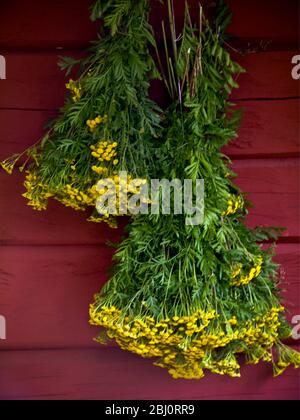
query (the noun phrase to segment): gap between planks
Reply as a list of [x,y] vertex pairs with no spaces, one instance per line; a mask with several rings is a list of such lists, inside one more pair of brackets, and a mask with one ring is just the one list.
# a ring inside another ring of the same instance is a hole
[[[246,98],[248,97],[242,98],[237,98],[231,97],[228,99],[232,102],[233,101],[238,103],[249,102],[273,102],[280,101],[299,100],[300,102],[300,96],[291,96],[287,97],[278,97],[270,98],[266,97],[256,98]],[[0,107],[0,112],[3,111],[17,111],[38,112],[55,112],[59,111],[62,107],[52,108],[32,108],[12,107]]]
[[[99,248],[100,247],[108,247],[114,250],[114,246],[111,246],[110,243],[95,243],[91,242],[65,243],[59,243],[55,244],[51,243],[50,244],[44,243],[17,243],[9,242],[11,243],[6,243],[0,240],[0,248],[9,247],[30,247],[34,248],[59,247],[91,247],[91,248],[95,247]],[[289,245],[300,244],[300,236],[291,236],[289,237],[282,237],[275,241],[265,241],[259,243],[266,244]],[[117,244],[118,244],[123,240],[121,239]]]

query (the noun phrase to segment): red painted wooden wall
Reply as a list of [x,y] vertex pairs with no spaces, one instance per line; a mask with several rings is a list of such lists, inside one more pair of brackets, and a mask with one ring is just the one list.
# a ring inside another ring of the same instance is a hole
[[[52,202],[48,212],[36,213],[27,207],[22,196],[21,175],[16,173],[11,177],[0,171],[0,315],[5,315],[7,322],[7,341],[0,340],[0,399],[268,399],[299,399],[299,373],[291,369],[282,377],[273,379],[271,366],[265,365],[243,367],[243,379],[235,380],[209,375],[201,381],[175,381],[163,370],[152,366],[151,362],[113,348],[107,348],[94,344],[92,340],[97,331],[88,325],[88,306],[94,294],[106,280],[106,270],[110,263],[112,251],[105,243],[107,237],[118,239],[120,231],[110,231],[107,227],[88,224],[83,216]],[[291,78],[291,59],[297,53],[298,33],[298,0],[268,0],[227,0],[234,14],[231,31],[235,38],[235,45],[253,47],[263,43],[267,49],[237,58],[248,72],[240,77],[240,90],[234,93],[234,99],[245,111],[239,139],[226,150],[234,160],[234,167],[239,175],[238,182],[256,205],[249,217],[249,225],[278,225],[287,227],[284,237],[279,240],[277,261],[281,262],[285,275],[285,298],[291,317],[300,313],[299,244],[299,83]],[[64,78],[57,66],[58,55],[77,55],[95,36],[98,27],[87,19],[90,0],[53,0],[49,1],[11,0],[1,4],[0,27],[0,55],[5,55],[7,62],[7,80],[0,80],[0,159],[33,143],[40,137],[43,125],[64,102]],[[156,12],[153,16],[154,23],[159,20]],[[154,87],[153,96],[158,95]]]

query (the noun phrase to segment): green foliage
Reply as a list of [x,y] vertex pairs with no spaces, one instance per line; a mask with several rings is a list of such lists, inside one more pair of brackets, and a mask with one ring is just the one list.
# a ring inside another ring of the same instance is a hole
[[219,33],[224,34],[232,20],[232,14],[228,6],[224,0],[221,0],[217,2],[216,16],[215,22],[215,26],[217,33]]

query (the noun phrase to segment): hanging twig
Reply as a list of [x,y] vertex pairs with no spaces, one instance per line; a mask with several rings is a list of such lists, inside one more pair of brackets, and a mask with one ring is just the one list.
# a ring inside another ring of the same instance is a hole
[[201,5],[201,3],[199,3],[199,44],[197,48],[194,66],[193,69],[191,79],[191,84],[190,91],[191,97],[194,97],[196,93],[196,88],[197,80],[199,76],[199,74],[203,75],[202,56],[202,41],[203,19],[203,9]]
[[162,26],[163,36],[165,51],[167,67],[168,71],[169,83],[169,87],[170,93],[172,98],[175,98],[175,96],[173,88],[172,77],[171,73],[169,57],[167,39],[166,34],[164,21],[162,21]]
[[177,39],[176,32],[175,22],[174,7],[173,0],[168,0],[168,7],[169,21],[171,36],[175,62],[177,62],[178,57],[178,53],[176,39]]
[[[187,80],[187,84],[189,88],[189,77],[190,59],[190,49],[186,54],[186,66],[183,78],[181,84],[181,91],[182,93],[185,83],[186,79]],[[189,10],[187,0],[185,3],[185,9],[184,28],[184,34],[183,39],[185,35],[186,28],[189,24],[190,20],[190,16],[188,20],[188,18]]]
[[176,93],[179,96],[178,88],[176,83],[176,79],[173,63],[171,58],[169,56],[169,62],[171,74],[172,80]]
[[203,8],[200,2],[199,4],[199,34],[200,52],[200,72],[201,76],[203,74],[202,59],[202,40],[203,22]]
[[171,96],[171,92],[169,84],[166,76],[164,70],[160,56],[157,46],[156,42],[155,44],[155,49],[158,63],[163,80],[166,87],[170,96]]
[[192,98],[195,97],[196,93],[196,86],[198,77],[201,71],[201,50],[200,45],[199,45],[196,52],[195,62],[194,65],[191,78],[191,84],[190,93]]
[[178,53],[177,44],[177,40],[176,29],[175,20],[174,5],[173,0],[168,0],[168,6],[169,22],[173,49],[174,59],[174,66],[172,60],[169,58],[170,67],[171,71],[172,78],[174,85],[175,90],[178,95],[180,103],[181,103],[182,99],[180,81],[177,74]]

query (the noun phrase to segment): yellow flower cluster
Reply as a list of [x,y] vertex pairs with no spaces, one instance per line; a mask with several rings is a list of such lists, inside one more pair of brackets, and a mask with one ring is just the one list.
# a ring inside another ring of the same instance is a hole
[[[115,338],[120,341],[122,345],[128,345],[135,349],[135,352],[142,355],[149,355],[146,357],[161,356],[161,350],[156,346],[161,344],[168,345],[179,345],[182,341],[185,335],[192,336],[193,334],[202,332],[209,324],[211,320],[215,318],[215,311],[206,312],[199,310],[194,313],[190,316],[181,317],[175,316],[156,322],[153,317],[137,318],[131,319],[127,316],[122,323],[121,311],[113,307],[108,308],[104,306],[98,310],[95,306],[91,306],[90,312],[91,318],[91,324],[96,325],[100,325],[108,329],[108,337]],[[141,344],[137,345],[135,340],[148,340],[148,346]]]
[[[50,191],[49,186],[42,184],[36,173],[27,172],[27,175],[24,184],[27,192],[22,195],[28,199],[28,205],[34,209],[39,211],[46,210],[49,197],[53,197],[66,206],[78,211],[83,211],[90,207],[96,207],[97,198],[101,195],[98,191],[96,185],[89,187],[90,186],[82,187],[76,186],[72,183],[66,185],[66,186]],[[114,228],[118,227],[114,215],[104,214],[103,215],[91,216],[87,221],[98,223],[103,222],[107,223],[110,227]],[[75,164],[74,167],[76,169]]]
[[[79,211],[83,211],[90,207],[95,207],[97,198],[99,197],[99,193],[97,190],[96,186],[90,187],[92,188],[87,188],[86,192],[82,191],[74,186],[68,184],[60,191],[55,195],[56,199],[67,207],[70,207],[75,210]],[[112,228],[116,228],[117,226],[116,220],[112,215],[93,216],[88,217],[89,222],[99,223],[104,222],[108,224]]]
[[110,215],[98,216],[93,216],[95,215],[91,216],[87,219],[88,222],[99,223],[106,223],[109,227],[114,229],[118,227],[117,223],[116,218]]
[[244,206],[244,201],[242,197],[240,196],[237,197],[233,195],[228,201],[228,206],[227,210],[223,213],[223,216],[227,216],[235,214],[238,210],[243,208]]
[[101,167],[94,165],[92,167],[92,172],[93,170],[96,174],[101,175],[105,175],[108,171],[108,169],[104,167],[100,166]]
[[48,198],[52,197],[53,195],[44,184],[41,183],[38,177],[35,173],[27,171],[26,179],[25,180],[24,185],[26,189],[26,193],[22,194],[22,196],[28,199],[28,205],[32,207],[35,210],[39,211],[46,210],[47,206],[47,202]]
[[[117,142],[107,141],[100,141],[99,143],[90,147],[92,151],[92,156],[97,159],[100,163],[106,163],[106,164],[112,161],[113,159],[113,165],[115,166],[119,163],[118,159],[114,159],[117,155],[116,149],[118,145],[118,143]],[[101,174],[107,172],[107,168],[103,167],[104,166],[96,167],[98,166],[93,166],[92,168],[96,173]]]
[[[184,363],[176,366],[176,368],[170,368],[168,371],[171,376],[175,379],[201,379],[205,376],[203,368],[201,367],[201,363],[196,362],[194,361],[195,362]],[[157,362],[153,364],[159,367],[166,368],[165,364],[160,362]]]
[[[99,197],[105,195],[107,199],[111,208],[111,213],[127,214],[127,209],[134,212],[135,208],[130,207],[128,202],[131,196],[140,193],[141,186],[147,184],[147,180],[143,179],[135,179],[129,174],[126,178],[119,175],[119,174],[115,172],[104,180],[100,180],[97,185]],[[143,196],[141,199],[142,204],[149,203],[149,199]]]
[[67,184],[56,197],[58,201],[59,201],[67,207],[70,207],[76,210],[84,210],[90,206],[95,206],[96,201],[97,197],[97,192],[95,188],[91,188],[86,192],[81,191],[77,188],[69,184]]
[[[28,199],[28,205],[34,209],[39,211],[46,210],[49,198],[52,197],[66,206],[78,211],[83,211],[90,207],[96,207],[97,198],[101,195],[100,194],[97,189],[97,185],[90,187],[89,184],[80,187],[76,185],[76,178],[75,174],[71,177],[72,181],[65,186],[54,189],[49,188],[49,186],[42,183],[36,172],[28,172],[24,184],[27,192],[22,195]],[[92,216],[87,220],[96,223],[104,222],[113,228],[117,227],[116,219],[111,215],[102,215]],[[12,171],[14,163],[4,162],[2,164],[8,172]],[[70,165],[71,168],[74,172],[76,169],[76,165],[74,160],[66,160],[66,164]],[[109,170],[104,167],[101,169],[95,167],[94,170],[99,174],[103,175]],[[113,150],[115,150],[117,143],[112,143]],[[110,151],[109,146],[107,151]]]
[[0,162],[0,165],[4,171],[5,171],[10,175],[12,174],[15,164],[13,162],[9,161],[2,161],[4,162]]
[[78,102],[80,100],[81,96],[81,88],[79,83],[71,79],[70,79],[68,83],[66,84],[66,88],[72,92],[72,98],[74,102]]
[[[17,162],[18,162],[21,156],[16,154],[5,160],[1,162],[0,163],[0,167],[10,175],[11,175]],[[21,172],[24,168],[24,166],[18,169],[20,169]]]
[[217,360],[209,359],[204,361],[204,364],[205,368],[215,374],[224,375],[229,375],[230,377],[237,378],[241,377],[240,370],[240,366],[236,358],[233,354],[228,354],[225,359]]
[[108,120],[108,116],[106,115],[102,117],[101,116],[97,116],[95,119],[91,119],[87,120],[86,125],[91,129],[89,130],[94,131],[101,123],[105,124]]
[[262,269],[263,259],[260,255],[258,258],[257,256],[254,262],[256,264],[251,268],[250,272],[246,275],[242,274],[242,266],[241,264],[237,264],[234,268],[231,275],[232,279],[230,283],[233,286],[239,286],[248,285],[253,279],[258,277],[260,274]]
[[[237,321],[236,316],[226,321],[217,321],[219,317],[213,309],[207,312],[200,310],[196,311],[190,316],[175,316],[160,320],[147,316],[143,317],[131,317],[122,315],[121,311],[114,307],[102,306],[98,303],[90,308],[91,324],[106,328],[107,337],[116,341],[122,349],[130,351],[146,358],[156,357],[160,358],[156,365],[167,368],[170,374],[175,378],[198,379],[204,377],[204,370],[208,370],[221,375],[240,376],[240,367],[234,355],[245,351],[248,355],[248,361],[252,363],[258,360],[272,361],[270,349],[278,342],[279,314],[285,309],[281,307],[273,308],[265,314],[258,316],[250,321]],[[220,358],[218,350],[223,349],[229,345],[236,350],[229,350],[226,356]]]
[[274,366],[274,375],[277,376],[281,375],[288,367],[292,365],[299,370],[300,366],[300,353],[282,344],[278,347],[278,360]]

